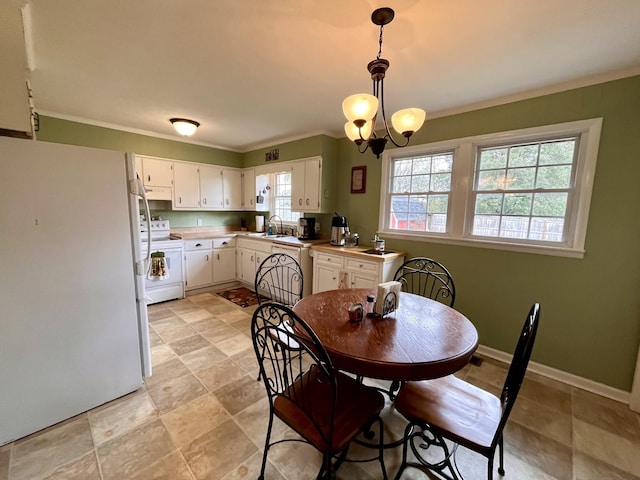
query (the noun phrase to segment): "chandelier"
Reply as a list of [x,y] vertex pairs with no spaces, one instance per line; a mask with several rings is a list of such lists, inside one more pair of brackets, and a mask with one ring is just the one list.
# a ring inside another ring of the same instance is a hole
[[[389,140],[397,147],[403,147],[407,145],[412,134],[421,128],[425,120],[426,112],[419,108],[408,108],[395,112],[391,117],[391,122],[394,130],[405,138],[405,142],[401,144],[396,141],[390,131],[386,117],[384,102],[384,78],[389,65],[389,61],[381,57],[384,25],[388,24],[394,19],[394,12],[391,8],[385,7],[374,10],[371,16],[372,22],[380,27],[379,44],[379,50],[376,58],[368,64],[367,68],[373,81],[373,95],[367,94],[355,94],[346,98],[342,103],[343,112],[348,121],[345,125],[345,132],[348,138],[356,143],[361,154],[370,149],[379,159]],[[384,128],[384,136],[377,136],[375,128],[379,106]],[[365,143],[364,149],[360,148]]]

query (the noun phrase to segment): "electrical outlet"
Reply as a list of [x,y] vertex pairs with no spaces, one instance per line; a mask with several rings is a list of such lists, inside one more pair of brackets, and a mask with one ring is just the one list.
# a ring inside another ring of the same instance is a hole
[[317,234],[320,230],[320,224],[321,223],[317,222],[316,221],[314,229]]
[[202,226],[202,220],[201,218],[197,218],[197,225],[198,227]]

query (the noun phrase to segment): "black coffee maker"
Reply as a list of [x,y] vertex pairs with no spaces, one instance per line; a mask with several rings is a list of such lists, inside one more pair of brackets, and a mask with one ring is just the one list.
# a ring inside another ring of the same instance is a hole
[[299,217],[298,234],[298,239],[311,240],[315,239],[315,218],[311,217]]

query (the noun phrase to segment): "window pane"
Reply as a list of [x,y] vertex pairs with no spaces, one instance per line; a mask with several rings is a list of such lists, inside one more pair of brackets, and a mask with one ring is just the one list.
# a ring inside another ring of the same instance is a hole
[[508,170],[505,189],[517,190],[532,189],[534,186],[536,170],[535,168],[517,168]]
[[542,144],[540,150],[540,157],[539,161],[540,165],[559,164],[571,164],[573,163],[576,139],[562,141],[550,142]]
[[570,187],[571,179],[571,165],[565,165],[559,166],[540,167],[538,170],[538,178],[536,184],[536,188],[541,188],[558,189]]
[[551,241],[558,242],[563,241],[564,218],[533,218],[531,224],[531,232],[529,238],[542,241]]
[[500,220],[500,216],[476,215],[474,218],[474,223],[472,233],[473,235],[497,237],[499,232]]
[[535,216],[546,217],[565,217],[568,195],[567,193],[536,193],[533,203],[533,210],[532,214]]
[[448,210],[448,195],[429,195],[427,202],[427,211],[431,214],[446,214]]
[[451,172],[452,169],[453,157],[450,153],[446,155],[438,155],[433,157],[432,168],[432,172],[435,173],[447,172]]
[[526,239],[528,235],[529,223],[530,218],[525,216],[521,217],[502,217],[499,236],[505,238],[511,238]]
[[505,168],[507,165],[507,156],[508,148],[498,148],[496,149],[486,149],[481,151],[480,156],[480,170],[496,169],[501,168]]
[[394,169],[393,176],[409,175],[411,174],[412,162],[411,158],[404,160],[396,160],[394,163]]
[[500,215],[502,211],[503,194],[480,194],[476,196],[476,201],[475,214],[481,214]]
[[403,176],[399,177],[394,177],[392,183],[392,193],[402,193],[410,191],[411,180],[411,176]]
[[430,191],[441,192],[446,192],[451,190],[451,173],[444,173],[442,174],[437,174],[431,175],[431,187]]
[[496,190],[503,189],[505,184],[505,170],[490,170],[488,171],[480,171],[478,179],[478,190]]
[[538,150],[538,144],[534,145],[529,145],[512,147],[509,151],[509,160],[508,164],[509,168],[527,166],[532,166],[537,164]]
[[422,174],[426,174],[430,173],[431,169],[431,157],[425,158],[418,158],[413,161],[413,171],[411,172],[413,175]]
[[503,209],[503,215],[529,215],[531,211],[532,194],[505,194]]
[[425,192],[429,191],[429,185],[430,175],[419,175],[411,177],[411,192]]

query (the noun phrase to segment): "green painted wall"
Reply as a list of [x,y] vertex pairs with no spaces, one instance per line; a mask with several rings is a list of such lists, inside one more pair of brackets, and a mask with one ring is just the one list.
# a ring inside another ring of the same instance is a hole
[[[525,316],[532,302],[540,302],[542,306],[541,324],[532,358],[537,362],[627,391],[631,388],[640,337],[640,218],[636,211],[640,202],[640,77],[633,77],[616,81],[428,121],[412,141],[413,145],[448,139],[598,117],[604,117],[587,234],[584,260],[410,241],[388,240],[388,248],[406,250],[410,256],[424,255],[440,260],[452,271],[457,287],[456,308],[469,317],[478,327],[481,344],[511,353]],[[357,153],[355,145],[343,138],[339,144],[338,189],[338,204],[362,239],[370,239],[377,228],[380,196],[380,161],[368,152],[363,155]],[[349,177],[351,166],[367,165],[367,190],[365,194],[350,194]]]
[[[455,277],[457,292],[456,307],[477,324],[481,344],[511,353],[525,316],[531,304],[537,301],[542,304],[542,317],[533,359],[543,364],[624,390],[630,391],[640,336],[640,217],[635,211],[640,201],[640,77],[638,76],[466,113],[429,120],[412,141],[413,145],[448,139],[597,117],[604,118],[587,235],[584,260],[410,241],[388,240],[388,248],[406,250],[410,256],[431,256],[445,263]],[[142,153],[156,156],[247,167],[264,164],[264,153],[274,148],[280,148],[280,161],[319,155],[336,155],[335,178],[336,210],[348,217],[352,230],[358,232],[363,242],[371,238],[377,229],[380,195],[380,161],[368,152],[362,156],[347,139],[336,140],[322,135],[239,154],[43,117],[38,139]],[[195,226],[196,218],[202,218],[206,225],[233,225],[242,213],[209,213],[165,212],[174,226]],[[366,194],[350,194],[351,166],[367,165]],[[324,232],[328,231],[330,215],[318,215]]]

